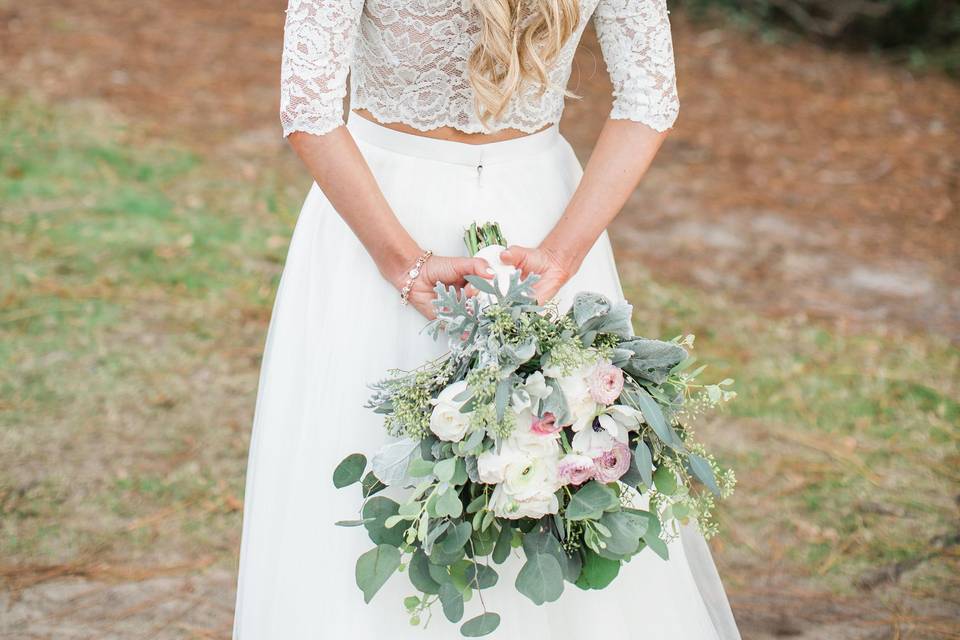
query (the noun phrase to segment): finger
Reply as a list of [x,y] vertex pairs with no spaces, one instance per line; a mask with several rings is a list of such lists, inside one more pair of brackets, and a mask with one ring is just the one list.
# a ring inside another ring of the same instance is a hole
[[474,268],[474,275],[477,275],[487,279],[491,279],[494,276],[495,272],[490,266],[488,261],[483,258],[473,258],[472,260]]
[[524,248],[516,245],[512,245],[500,254],[500,258],[503,263],[518,266],[523,260],[526,254]]
[[533,250],[521,246],[513,245],[507,249],[504,253],[508,254],[509,260],[500,257],[504,262],[513,266],[520,270],[522,276],[527,277],[532,269],[531,260]]

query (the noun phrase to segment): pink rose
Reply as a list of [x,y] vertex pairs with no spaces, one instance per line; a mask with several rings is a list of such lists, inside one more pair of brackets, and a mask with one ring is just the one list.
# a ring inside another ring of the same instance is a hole
[[557,432],[563,427],[556,423],[556,418],[554,414],[550,412],[546,412],[541,418],[534,417],[530,429],[533,432],[540,435],[549,435]]
[[575,454],[567,454],[558,462],[558,476],[562,484],[567,485],[579,485],[593,478],[596,470],[594,460],[586,456]]
[[627,471],[631,463],[631,454],[629,449],[625,443],[616,442],[612,448],[592,460],[596,469],[594,479],[604,483],[615,481],[622,477]]
[[611,364],[601,362],[597,364],[588,376],[587,381],[591,397],[597,402],[606,405],[612,404],[620,395],[623,388],[624,380],[623,373],[621,369]]

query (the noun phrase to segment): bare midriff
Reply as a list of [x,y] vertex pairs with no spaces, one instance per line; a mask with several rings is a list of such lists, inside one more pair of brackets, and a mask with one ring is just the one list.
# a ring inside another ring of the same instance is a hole
[[[367,109],[354,109],[354,113],[381,126],[404,133],[436,139],[471,144],[485,144],[521,138],[531,134],[515,129],[506,129],[490,133],[468,133],[449,126],[440,127],[426,131],[420,130],[402,123],[383,123],[377,120]],[[552,125],[547,124],[540,131],[548,128]]]

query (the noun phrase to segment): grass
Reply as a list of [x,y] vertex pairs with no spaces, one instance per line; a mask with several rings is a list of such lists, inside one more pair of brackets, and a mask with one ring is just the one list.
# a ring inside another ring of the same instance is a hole
[[[0,552],[5,558],[63,561],[79,554],[123,552],[137,528],[117,534],[138,518],[172,507],[178,528],[196,530],[191,521],[207,521],[212,499],[239,504],[244,428],[255,385],[255,366],[265,321],[283,257],[283,244],[275,239],[288,233],[294,207],[269,179],[244,179],[213,171],[186,149],[137,143],[110,115],[89,106],[73,109],[47,109],[34,103],[0,102],[0,273],[0,364],[0,508],[3,512]],[[210,445],[232,453],[228,463],[219,452],[200,451],[207,437]],[[236,516],[223,529],[224,536],[234,528]]]
[[[699,357],[712,365],[707,373],[718,378],[735,376],[739,396],[729,407],[729,413],[705,426],[705,437],[736,470],[741,483],[733,500],[720,510],[728,541],[766,557],[779,557],[782,551],[795,569],[822,579],[832,587],[847,591],[880,566],[926,558],[936,537],[958,534],[956,498],[960,413],[960,351],[945,338],[888,334],[882,330],[852,334],[834,331],[801,318],[778,320],[756,316],[699,291],[649,284],[628,289],[631,298],[648,300],[634,317],[639,332],[671,336],[684,332],[698,333]],[[927,567],[916,572],[922,581]]]
[[[250,176],[177,147],[143,143],[97,107],[53,108],[21,101],[0,102],[0,380],[0,555],[8,562],[29,564],[107,559],[128,562],[213,555],[232,566],[238,537],[243,468],[260,351],[285,245],[303,190],[297,180],[274,172]],[[936,537],[955,533],[960,404],[960,352],[944,338],[884,331],[842,332],[803,318],[769,319],[703,291],[653,282],[647,275],[625,267],[628,295],[636,302],[635,324],[642,334],[667,337],[688,332],[698,334],[698,353],[713,378],[736,377],[739,396],[727,413],[700,426],[703,436],[739,474],[739,493],[719,511],[723,529],[719,542],[733,590],[750,584],[751,568],[770,559],[839,591],[849,591],[866,573],[893,563],[922,560],[904,580],[905,588],[931,594],[953,585],[956,556],[922,561],[936,549]]]

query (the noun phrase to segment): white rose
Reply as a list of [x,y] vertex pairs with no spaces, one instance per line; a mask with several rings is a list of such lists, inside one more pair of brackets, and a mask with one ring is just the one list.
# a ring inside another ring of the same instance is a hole
[[557,381],[564,395],[572,422],[573,431],[578,432],[591,425],[599,407],[598,403],[592,397],[587,379],[593,368],[593,364],[580,367],[570,375],[558,378]]
[[557,468],[559,449],[548,457],[529,456],[529,457],[518,456],[505,466],[504,477],[502,484],[507,492],[516,499],[521,500],[531,499],[544,494],[550,494],[556,491],[558,483],[557,474]]
[[464,380],[450,385],[441,391],[437,398],[431,402],[434,406],[430,419],[430,429],[436,436],[442,440],[454,442],[460,441],[465,435],[470,425],[470,412],[464,413],[460,411],[466,401],[458,401],[454,399],[469,387]]

